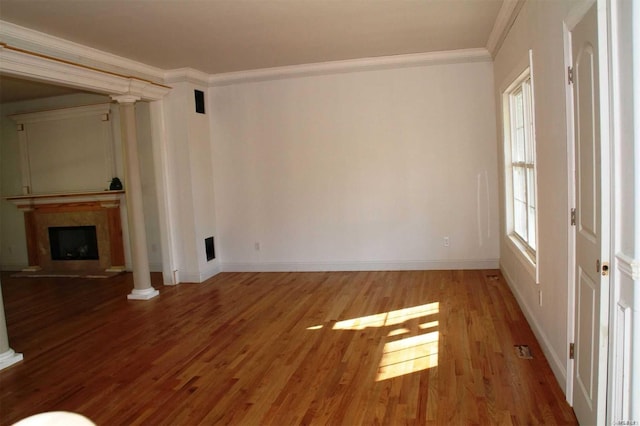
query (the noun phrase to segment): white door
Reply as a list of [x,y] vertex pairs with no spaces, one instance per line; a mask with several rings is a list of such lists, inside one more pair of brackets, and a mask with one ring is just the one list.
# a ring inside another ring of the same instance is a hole
[[602,237],[600,143],[597,24],[597,13],[595,3],[571,32],[573,67],[573,80],[576,189],[576,224],[575,253],[576,259],[575,282],[575,339],[573,389],[573,407],[579,422],[584,425],[595,425],[603,418],[604,410],[600,403],[599,393],[606,377],[599,377],[601,356],[606,357],[606,351],[600,351],[601,338],[600,333],[602,273],[601,255]]

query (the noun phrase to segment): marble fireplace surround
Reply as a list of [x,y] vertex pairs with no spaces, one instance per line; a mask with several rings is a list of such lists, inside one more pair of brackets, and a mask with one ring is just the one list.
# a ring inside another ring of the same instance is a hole
[[[29,267],[24,271],[83,272],[100,271],[117,272],[125,270],[125,261],[120,208],[120,203],[125,191],[101,191],[93,192],[54,194],[28,195],[10,197],[6,199],[16,205],[24,214]],[[48,231],[48,227],[65,227],[68,226],[95,226],[96,230],[99,256],[99,260],[52,260]]]

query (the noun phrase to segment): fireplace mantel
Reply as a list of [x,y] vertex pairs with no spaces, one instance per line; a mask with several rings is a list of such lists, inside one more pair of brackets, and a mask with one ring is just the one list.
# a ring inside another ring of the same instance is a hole
[[6,197],[5,199],[15,205],[21,210],[31,210],[38,207],[62,205],[78,205],[90,203],[98,204],[104,207],[114,207],[118,205],[125,192],[124,190],[108,190],[104,191],[79,192],[69,193],[41,194],[32,194]]
[[[26,237],[29,266],[26,270],[77,270],[82,269],[115,271],[124,269],[125,260],[120,213],[120,202],[125,192],[121,190],[46,194],[32,194],[7,197],[6,200],[12,203],[24,213]],[[95,261],[77,260],[60,261],[51,259],[50,244],[47,228],[59,226],[96,226],[100,259]]]

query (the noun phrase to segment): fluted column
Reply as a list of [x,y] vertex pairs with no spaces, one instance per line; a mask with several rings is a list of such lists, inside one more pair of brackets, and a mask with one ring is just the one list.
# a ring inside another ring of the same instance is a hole
[[9,346],[4,309],[4,303],[2,298],[1,283],[0,284],[0,370],[8,367],[22,360],[24,355],[17,353]]
[[134,288],[127,299],[146,300],[156,296],[160,293],[151,286],[149,263],[146,241],[145,220],[142,202],[142,189],[138,154],[135,111],[135,102],[141,98],[135,96],[123,95],[111,97],[120,104],[120,115],[125,173],[125,194],[127,205],[127,217],[133,270]]

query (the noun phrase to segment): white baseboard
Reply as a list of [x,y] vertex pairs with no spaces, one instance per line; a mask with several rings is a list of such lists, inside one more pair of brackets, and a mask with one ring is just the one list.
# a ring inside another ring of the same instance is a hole
[[10,366],[19,362],[23,360],[23,354],[19,353],[16,353],[13,349],[9,348],[6,352],[0,354],[0,370],[10,367]]
[[340,262],[221,262],[221,271],[226,272],[307,272],[330,271],[383,271],[406,270],[449,270],[472,269],[497,269],[499,265],[498,259],[483,259],[481,260],[451,260],[429,261],[394,261],[386,262],[382,261]]
[[217,266],[205,271],[200,273],[194,274],[190,274],[183,272],[179,272],[179,284],[184,283],[201,283],[214,276],[221,272],[221,267]]
[[565,387],[566,383],[567,372],[565,364],[553,349],[547,336],[533,314],[529,306],[525,303],[524,299],[517,286],[514,285],[514,281],[502,264],[500,266],[501,272],[515,297],[543,351],[546,358],[549,363],[556,378],[566,396],[566,391]]

